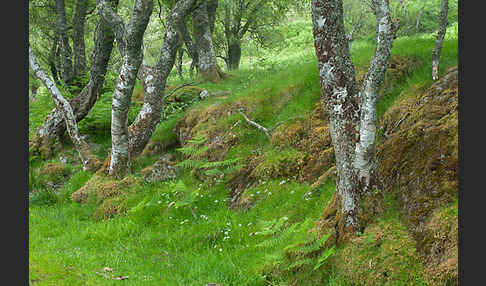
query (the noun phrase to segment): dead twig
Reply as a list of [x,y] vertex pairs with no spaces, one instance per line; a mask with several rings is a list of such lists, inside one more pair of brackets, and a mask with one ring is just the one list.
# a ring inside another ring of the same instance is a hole
[[271,137],[268,129],[255,122],[251,120],[243,113],[241,109],[240,108],[239,112],[249,124],[264,132],[269,140],[270,141],[271,141]]

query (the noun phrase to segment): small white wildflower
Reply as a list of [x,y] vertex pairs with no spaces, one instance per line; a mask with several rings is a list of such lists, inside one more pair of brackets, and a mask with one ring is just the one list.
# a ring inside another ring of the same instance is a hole
[[174,218],[170,216],[169,219],[170,219]]
[[219,251],[222,252],[222,248],[219,248]]
[[161,204],[161,201],[159,199],[158,204]]
[[250,233],[249,236],[253,236],[254,233]]
[[294,194],[296,192],[292,190],[290,193],[290,194]]
[[250,222],[246,225],[248,226],[252,225],[252,222]]
[[214,203],[218,203],[220,201],[216,200],[215,199]]
[[283,217],[283,220],[286,220],[284,221],[288,220],[288,217],[284,216],[286,217]]
[[226,223],[227,227],[228,226],[232,224],[229,222]]
[[271,192],[267,193],[270,195],[273,193]]
[[311,198],[306,197],[305,200],[307,201]]
[[238,224],[239,227],[243,226],[241,225],[243,224]]
[[260,194],[260,191],[255,192],[258,194]]
[[254,197],[254,194],[250,194],[251,197]]
[[287,181],[283,180],[278,184],[281,185],[285,183]]
[[254,233],[254,235],[258,235],[260,233],[258,231]]

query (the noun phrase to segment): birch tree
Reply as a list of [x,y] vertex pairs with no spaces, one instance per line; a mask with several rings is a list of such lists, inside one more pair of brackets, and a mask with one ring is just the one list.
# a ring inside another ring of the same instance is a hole
[[[192,13],[193,26],[195,45],[198,57],[198,64],[197,62],[199,77],[203,80],[208,80],[213,82],[217,82],[224,78],[224,74],[218,64],[213,44],[211,25],[209,15],[209,11],[213,11],[211,20],[214,21],[215,13],[213,10],[208,10],[208,4],[205,0],[197,6]],[[215,8],[213,2],[211,8]],[[214,30],[214,22],[211,24]]]
[[330,132],[335,153],[338,176],[337,188],[334,198],[325,211],[324,218],[333,221],[339,239],[347,234],[362,230],[367,222],[367,218],[375,212],[373,208],[376,204],[369,204],[364,202],[376,198],[379,188],[375,148],[376,124],[376,105],[379,89],[384,79],[386,69],[388,65],[396,28],[391,19],[388,0],[372,0],[378,28],[377,45],[367,74],[361,86],[357,86],[354,67],[350,57],[349,48],[344,26],[342,0],[312,0],[312,15],[314,42],[318,63],[318,69],[320,77],[321,93],[324,99],[330,122]]
[[62,78],[67,85],[71,84],[74,75],[72,61],[72,50],[69,42],[69,38],[67,33],[68,27],[64,2],[64,0],[56,0],[56,2],[58,33],[60,37],[61,51],[61,72]]
[[224,0],[221,4],[223,14],[221,17],[224,30],[224,47],[226,56],[222,57],[225,61],[229,70],[235,70],[239,68],[242,52],[241,46],[244,37],[250,32],[257,36],[274,27],[280,22],[290,6],[295,1],[281,0],[273,0],[275,1],[263,0],[252,1],[246,0]]
[[76,9],[74,17],[74,33],[73,37],[74,59],[73,72],[75,77],[83,75],[86,70],[85,44],[84,33],[85,21],[87,13],[88,0],[78,0],[76,5]]
[[122,176],[127,172],[129,160],[128,141],[128,113],[132,94],[136,79],[137,74],[143,59],[142,50],[142,46],[143,36],[148,24],[153,8],[153,0],[136,0],[133,7],[133,11],[128,24],[125,24],[121,16],[116,13],[106,0],[97,0],[97,6],[101,17],[114,27],[117,46],[122,57],[122,62],[116,83],[112,101],[111,131],[112,145],[111,157],[109,173],[114,176]]
[[[99,6],[103,16],[111,20],[116,28],[117,43],[123,43],[119,46],[123,59],[120,74],[116,84],[112,107],[112,150],[108,173],[113,176],[122,176],[129,171],[131,158],[142,150],[152,135],[160,119],[163,108],[165,84],[174,64],[177,51],[181,44],[180,31],[186,16],[195,4],[195,0],[180,0],[176,2],[167,19],[164,41],[156,67],[141,66],[143,55],[141,51],[141,45],[143,38],[143,32],[146,28],[150,16],[152,1],[136,0],[133,14],[127,29],[116,13],[104,5],[101,0]],[[131,95],[137,74],[141,79],[145,93],[143,105],[135,120],[131,125],[127,127],[127,116]],[[125,43],[129,43],[132,50],[126,48]],[[130,34],[130,40],[124,43]]]
[[167,79],[174,65],[177,52],[181,44],[181,36],[179,32],[185,24],[185,19],[192,9],[196,1],[194,0],[178,0],[167,17],[163,45],[161,49],[158,61],[155,67],[143,65],[140,69],[138,75],[143,85],[145,94],[142,107],[135,120],[128,128],[129,140],[128,148],[129,156],[133,158],[136,155],[141,152],[151,137],[158,123],[160,122],[163,109],[165,89]]
[[442,0],[441,5],[439,20],[439,26],[437,35],[435,43],[432,54],[432,77],[434,81],[438,79],[438,74],[440,58],[443,42],[445,35],[448,23],[448,0]]
[[[89,112],[100,96],[100,92],[105,81],[105,77],[109,60],[112,53],[115,36],[113,27],[105,20],[101,17],[94,38],[94,47],[91,56],[91,61],[89,81],[80,93],[80,94],[69,101],[74,113],[77,122],[83,119]],[[52,146],[56,139],[63,135],[66,130],[65,122],[63,118],[62,111],[56,108],[49,114],[43,124],[36,132],[36,134],[31,143],[32,150],[40,151],[41,155],[46,159],[50,158]],[[118,2],[118,1],[112,0],[108,2],[115,10]],[[58,72],[53,70],[53,76],[56,81],[54,74]],[[55,45],[51,54],[55,52]]]
[[32,70],[36,77],[43,82],[43,83],[49,91],[58,109],[62,114],[64,120],[70,137],[81,158],[83,168],[92,171],[97,169],[101,163],[91,152],[88,144],[84,141],[80,135],[74,115],[73,111],[69,103],[62,95],[59,89],[41,68],[34,55],[29,44],[29,63]]

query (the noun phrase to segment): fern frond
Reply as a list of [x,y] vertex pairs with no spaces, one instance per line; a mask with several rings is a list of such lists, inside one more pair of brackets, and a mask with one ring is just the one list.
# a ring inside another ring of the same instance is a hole
[[297,260],[297,261],[291,264],[287,267],[287,270],[290,270],[301,267],[304,265],[312,265],[314,264],[314,260],[310,258],[305,258],[303,259]]

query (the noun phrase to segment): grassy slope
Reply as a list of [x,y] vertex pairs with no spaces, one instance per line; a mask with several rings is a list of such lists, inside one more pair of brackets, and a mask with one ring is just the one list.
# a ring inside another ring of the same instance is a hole
[[[107,220],[93,219],[94,204],[80,205],[69,200],[70,194],[84,184],[92,174],[78,171],[61,190],[58,202],[52,205],[30,205],[29,210],[29,256],[30,278],[38,285],[115,285],[122,283],[133,285],[201,285],[208,282],[216,282],[225,285],[267,285],[261,271],[266,254],[270,254],[286,245],[286,241],[264,248],[256,247],[258,243],[264,240],[263,235],[254,233],[264,231],[263,222],[286,217],[290,223],[302,222],[305,218],[315,222],[334,191],[333,182],[327,182],[309,201],[302,198],[310,186],[290,181],[270,180],[249,191],[253,195],[262,198],[247,212],[229,211],[225,202],[228,190],[222,185],[210,185],[202,184],[187,176],[183,177],[187,190],[199,189],[200,195],[192,206],[196,216],[186,207],[172,208],[164,215],[167,203],[175,200],[174,182],[138,185],[127,201],[128,207],[134,209],[126,215]],[[198,104],[196,108],[202,108],[217,101],[230,102],[240,98],[259,97],[269,101],[290,85],[298,86],[299,94],[288,101],[278,114],[271,114],[272,106],[261,106],[251,114],[252,118],[265,126],[273,126],[276,122],[309,113],[320,94],[315,58],[312,48],[294,58],[291,54],[297,54],[298,45],[282,51],[280,64],[273,64],[273,72],[256,72],[243,69],[234,73],[234,77],[218,85],[204,84],[210,90],[232,90],[232,95],[226,99],[212,99]],[[430,85],[430,61],[433,39],[430,35],[419,38],[397,39],[392,54],[409,55],[419,58],[422,63],[405,80],[398,83],[379,104],[380,114],[413,87],[419,85],[425,87]],[[111,100],[107,93],[81,128],[97,142],[106,147],[110,146],[109,139],[104,135],[109,129],[109,116],[106,112]],[[248,126],[243,126],[238,130],[245,138],[227,155],[231,157],[245,157],[254,149],[270,153],[273,149],[262,133]],[[52,106],[47,96],[40,94],[36,103],[32,105],[29,119],[31,133],[34,127],[39,125]],[[353,61],[359,66],[366,66],[373,52],[373,45],[365,42],[355,42],[352,51]],[[457,63],[457,39],[445,41],[441,61],[441,72]],[[123,282],[108,279],[95,272],[103,273],[103,267],[114,268],[113,276],[126,275],[130,278]],[[177,120],[171,120],[160,123],[156,136],[165,136],[163,131],[172,129]],[[295,34],[301,42],[308,43],[312,36],[309,30],[298,29],[304,32]],[[329,284],[343,285],[338,274],[329,278]],[[152,159],[139,165],[138,171]],[[99,151],[99,156],[105,156],[107,151]],[[231,118],[224,124],[229,124],[237,118]],[[145,201],[154,203],[145,207]]]

